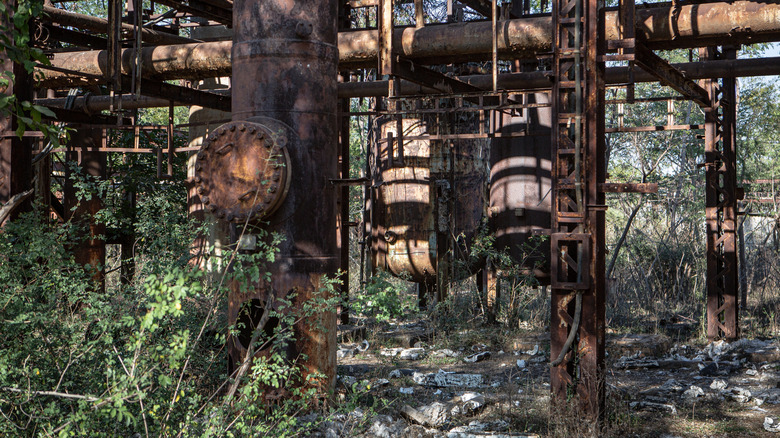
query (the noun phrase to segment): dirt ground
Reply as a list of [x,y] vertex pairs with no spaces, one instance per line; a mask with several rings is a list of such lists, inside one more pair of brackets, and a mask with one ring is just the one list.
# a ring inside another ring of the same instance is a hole
[[598,433],[589,428],[591,424],[564,403],[551,404],[549,379],[549,333],[531,331],[510,333],[500,328],[483,327],[445,334],[437,333],[423,321],[377,326],[369,330],[344,327],[340,328],[340,349],[338,355],[339,399],[350,412],[322,426],[323,436],[436,437],[530,437],[534,436],[695,437],[753,437],[780,436],[767,422],[780,418],[780,351],[777,340],[746,339],[731,343],[675,344],[665,335],[608,335],[606,388],[607,406],[603,428]]

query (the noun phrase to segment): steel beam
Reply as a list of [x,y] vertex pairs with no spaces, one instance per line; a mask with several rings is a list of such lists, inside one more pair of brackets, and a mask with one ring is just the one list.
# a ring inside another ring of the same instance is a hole
[[[668,29],[668,22],[672,13],[672,7],[645,8],[637,11],[637,38],[644,38],[649,49],[662,49],[676,47],[699,47],[712,40],[718,40],[720,45],[780,40],[780,4],[737,1],[732,3],[721,2],[680,6],[679,25],[672,30]],[[492,53],[491,22],[469,22],[396,29],[393,38],[394,53],[422,64],[432,64],[462,60],[489,59]],[[147,48],[142,51],[144,77],[160,79],[220,77],[230,74],[231,41]],[[517,58],[551,50],[552,23],[549,16],[508,20],[498,29],[498,52],[503,59]],[[378,39],[376,31],[341,32],[338,39],[340,68],[377,66]],[[105,70],[105,54],[101,52],[56,53],[52,60],[54,66],[100,76]],[[40,86],[51,87],[70,84],[83,79],[58,72],[46,72],[48,78]],[[606,39],[619,39],[617,11],[606,12],[605,25]],[[124,50],[122,56],[124,73],[129,74],[132,55],[132,50]]]
[[[16,115],[5,117],[0,117],[0,203],[5,204],[13,198],[32,189],[33,172],[32,165],[32,139],[28,137],[20,138],[15,134],[18,125]],[[0,63],[3,71],[14,73],[14,80],[5,87],[3,91],[6,95],[13,95],[20,101],[32,101],[32,78],[22,65],[13,63],[4,52],[0,52]],[[32,204],[28,195],[9,215],[7,220],[12,220],[17,217],[19,213],[30,208]],[[12,0],[3,0],[8,11],[14,10],[16,2]],[[13,26],[12,22],[2,24]],[[6,18],[6,13],[1,15]]]
[[605,93],[604,82],[605,67],[602,58],[605,48],[603,21],[598,18],[604,3],[599,0],[553,0],[553,7],[553,54],[552,129],[553,159],[552,170],[551,299],[551,389],[556,402],[565,402],[576,394],[576,402],[594,421],[603,419],[605,403],[604,381],[605,333],[605,196],[602,189],[606,175],[604,124]]
[[710,106],[710,100],[707,92],[700,86],[682,72],[674,67],[665,60],[648,49],[640,43],[635,45],[634,49],[636,57],[635,62],[649,73],[659,79],[662,85],[667,85],[704,108]]
[[[98,33],[105,34],[108,28],[109,20],[105,19],[67,11],[62,9],[51,6],[44,6],[44,10],[45,16],[44,21],[87,30]],[[144,44],[145,43],[153,45],[176,44],[185,44],[199,42],[193,39],[165,32],[144,28],[141,31]],[[134,32],[133,25],[126,23],[122,23],[122,31]]]
[[232,28],[232,5],[227,2],[222,3],[214,2],[205,2],[194,0],[185,1],[169,0],[157,0],[158,3],[168,6],[179,11],[186,12],[198,17],[202,17],[225,25]]
[[[705,202],[707,257],[707,338],[713,340],[722,337],[731,340],[738,338],[739,334],[738,318],[738,293],[737,218],[736,155],[736,80],[732,78],[724,78],[719,85],[717,80],[706,80],[705,84],[711,104],[705,111]],[[701,51],[709,57],[736,58],[736,48],[724,48],[722,52],[711,48]]]

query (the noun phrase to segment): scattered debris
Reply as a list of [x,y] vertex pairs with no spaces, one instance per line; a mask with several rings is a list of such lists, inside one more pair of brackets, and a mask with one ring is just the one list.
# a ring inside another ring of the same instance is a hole
[[447,404],[439,402],[435,402],[418,408],[414,408],[408,405],[404,405],[401,410],[402,415],[411,421],[424,426],[438,427],[447,422],[450,408]]
[[404,360],[418,360],[423,357],[424,357],[425,351],[423,348],[411,348],[409,349],[405,349],[401,351],[399,355],[399,359]]
[[480,374],[465,374],[450,372],[440,370],[436,373],[423,373],[415,372],[412,377],[415,383],[423,386],[444,387],[476,387],[483,386],[484,376]]
[[525,360],[519,359],[521,360],[517,360],[516,364],[519,369],[525,369],[527,366],[527,364]]
[[454,358],[460,356],[460,353],[449,349],[440,349],[442,350],[437,350],[432,353],[433,356],[440,357],[450,357]]
[[674,405],[670,404],[657,403],[653,402],[640,401],[638,402],[631,402],[629,407],[636,409],[645,409],[662,412],[667,412],[673,415],[677,415],[677,410]]
[[491,357],[491,353],[487,351],[483,351],[485,352],[476,353],[468,356],[463,359],[465,362],[472,363],[479,362],[487,359]]
[[400,393],[410,395],[414,393],[414,388],[410,387],[403,387],[399,388],[399,390]]
[[710,388],[714,390],[724,390],[728,385],[729,384],[725,381],[720,379],[714,379],[710,385]]
[[538,344],[536,344],[533,349],[529,350],[523,351],[523,354],[528,354],[526,355],[534,356],[538,354],[540,349]]
[[739,387],[735,387],[724,391],[727,396],[733,400],[742,403],[747,403],[751,398],[751,393],[749,390]]
[[763,426],[766,431],[776,433],[780,432],[780,422],[778,419],[766,416],[764,420],[763,425]]
[[619,369],[651,368],[655,368],[659,367],[658,361],[653,359],[645,358],[641,352],[636,353],[636,354],[628,356],[623,356],[618,359],[613,366]]
[[683,397],[686,399],[696,399],[696,398],[704,396],[704,390],[700,387],[693,385],[683,392]]

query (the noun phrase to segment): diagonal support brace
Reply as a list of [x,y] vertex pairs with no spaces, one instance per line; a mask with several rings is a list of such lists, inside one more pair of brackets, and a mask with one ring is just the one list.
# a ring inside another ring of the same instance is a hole
[[694,81],[685,76],[682,72],[657,55],[641,43],[637,42],[635,46],[635,63],[652,75],[658,78],[662,83],[667,85],[693,101],[703,108],[709,107],[710,105],[708,94],[705,89],[700,86]]

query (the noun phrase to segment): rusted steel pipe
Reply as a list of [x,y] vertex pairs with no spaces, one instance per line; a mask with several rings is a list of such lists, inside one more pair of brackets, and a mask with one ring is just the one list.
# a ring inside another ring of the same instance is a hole
[[[685,73],[687,77],[693,79],[743,77],[780,75],[780,57],[767,58],[708,61],[672,64]],[[511,73],[498,75],[499,89],[545,89],[550,88],[549,72]],[[388,92],[388,81],[379,80],[366,82],[346,82],[338,84],[338,98],[352,98],[378,96],[385,96]],[[75,99],[73,109],[91,113],[109,109],[112,100],[109,96],[80,96]],[[128,109],[158,107],[168,107],[169,100],[143,96],[122,95],[122,108]],[[629,82],[628,67],[614,67],[606,69],[606,84],[619,84]],[[416,84],[401,80],[401,95],[437,94],[441,92]],[[462,81],[483,89],[489,88],[492,79],[490,75],[459,76]],[[36,104],[53,107],[64,107],[67,98],[46,98],[34,100]],[[658,79],[641,69],[636,69],[634,73],[634,82],[654,82]],[[185,102],[176,102],[177,105],[188,106]]]
[[[293,300],[295,309],[277,310],[298,312],[329,295],[324,289],[323,276],[334,278],[339,266],[339,252],[336,240],[336,211],[337,187],[329,182],[337,178],[338,137],[337,84],[338,49],[337,44],[337,2],[333,0],[244,0],[233,3],[234,36],[232,88],[241,91],[232,94],[232,124],[246,124],[261,125],[274,144],[285,149],[289,160],[285,168],[291,179],[287,193],[275,212],[263,217],[265,231],[283,236],[275,262],[269,266],[270,280],[251,291],[232,290],[229,297],[228,321],[233,322],[241,318],[240,309],[250,303],[265,307],[270,301]],[[309,315],[294,324],[295,340],[285,350],[289,360],[297,362],[302,367],[303,379],[300,384],[312,384],[323,394],[331,393],[335,387],[336,361],[336,315],[333,308]],[[238,336],[229,338],[228,349],[233,363],[244,358],[247,346]],[[260,350],[259,355],[266,354],[268,350]],[[308,376],[314,380],[305,383]]]
[[[780,4],[736,1],[732,3],[722,2],[680,6],[675,26],[669,26],[673,11],[671,7],[637,9],[637,37],[646,39],[649,49],[662,49],[703,46],[715,41],[719,44],[741,44],[755,42],[780,40]],[[489,58],[492,47],[490,22],[468,22],[426,26],[422,28],[400,28],[395,31],[393,46],[398,54],[425,64]],[[231,41],[215,42],[148,48],[142,50],[144,76],[159,79],[195,79],[229,75],[231,67],[230,55]],[[532,57],[536,52],[551,51],[552,24],[549,16],[504,21],[498,30],[500,58]],[[375,30],[343,32],[338,35],[339,63],[341,68],[375,66],[378,47],[377,34]],[[105,52],[82,52],[56,53],[52,61],[54,66],[99,76],[105,73]],[[73,84],[73,77],[61,72],[46,71],[46,78],[39,86],[53,87]],[[607,11],[605,24],[607,40],[619,38],[617,11]],[[130,72],[132,54],[129,49],[123,52],[123,72]]]
[[[108,20],[105,19],[72,12],[50,6],[44,6],[44,12],[50,22],[73,27],[99,33],[105,33],[108,28]],[[151,29],[143,28],[141,31],[143,42],[149,44],[155,45],[172,44],[184,44],[198,42],[197,40]],[[128,23],[122,23],[122,29],[130,32],[134,32],[134,26]]]

